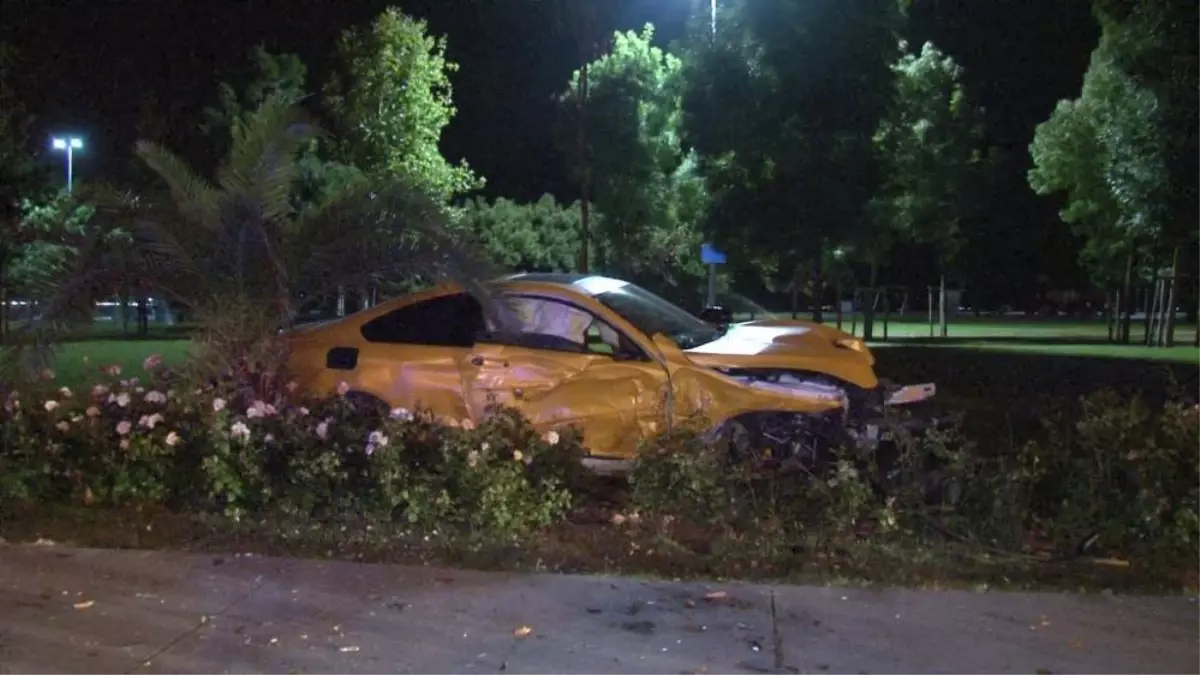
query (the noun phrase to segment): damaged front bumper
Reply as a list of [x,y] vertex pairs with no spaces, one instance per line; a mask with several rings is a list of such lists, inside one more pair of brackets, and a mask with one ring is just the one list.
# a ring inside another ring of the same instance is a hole
[[873,392],[872,401],[851,412],[851,417],[858,417],[847,426],[847,431],[860,447],[872,448],[885,441],[892,440],[897,433],[918,434],[936,426],[938,421],[919,405],[930,401],[937,393],[936,383],[922,383],[906,385],[882,385]]

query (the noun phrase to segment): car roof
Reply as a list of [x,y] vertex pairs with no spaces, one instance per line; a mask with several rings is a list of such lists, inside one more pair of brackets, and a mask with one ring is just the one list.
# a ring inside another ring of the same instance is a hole
[[573,273],[519,273],[505,276],[499,281],[506,282],[522,282],[545,283],[570,287],[574,290],[589,296],[593,296],[605,290],[627,286],[628,282],[604,276]]

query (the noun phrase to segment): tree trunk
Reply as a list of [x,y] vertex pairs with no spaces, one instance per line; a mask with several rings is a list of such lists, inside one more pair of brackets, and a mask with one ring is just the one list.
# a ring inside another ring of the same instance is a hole
[[1149,347],[1152,343],[1151,337],[1152,333],[1152,318],[1156,309],[1154,302],[1157,292],[1157,279],[1153,285],[1145,287],[1142,292],[1143,297],[1144,317],[1142,322],[1143,326],[1143,343]]
[[[1195,347],[1200,347],[1200,321],[1195,322],[1195,330],[1193,343]],[[1198,292],[1195,298],[1198,316],[1200,316],[1200,292]]]
[[932,338],[935,336],[934,301],[934,294],[933,287],[927,287],[927,322],[929,330],[929,337]]
[[1115,319],[1119,292],[1107,292],[1105,298],[1105,318],[1107,333],[1107,339],[1110,344],[1116,342],[1116,323]]
[[1174,345],[1174,335],[1176,323],[1176,309],[1179,272],[1180,246],[1176,245],[1173,250],[1169,285],[1169,290],[1167,294],[1166,307],[1167,315],[1164,328],[1164,333],[1161,342],[1162,346],[1170,347]]
[[[587,147],[587,105],[589,89],[589,63],[591,56],[589,49],[585,56],[580,72],[578,143],[578,148],[580,167],[580,223],[581,231],[579,272],[586,274],[589,270],[590,215],[589,210],[590,188],[590,177]],[[590,44],[590,35],[584,37],[586,44]]]
[[947,295],[946,288],[945,275],[940,275],[939,286],[939,298],[938,302],[939,322],[939,328],[940,336],[944,338],[948,336],[947,316],[945,304]]
[[882,338],[885,343],[888,339],[888,332],[891,306],[890,305],[890,297],[885,289],[883,296],[883,333]]
[[1182,300],[1182,302],[1186,302],[1188,307],[1186,311],[1187,322],[1200,325],[1200,284],[1196,274],[1197,270],[1193,270],[1190,274],[1185,277],[1189,279],[1188,289],[1191,293],[1190,300]]
[[869,278],[869,286],[868,291],[871,296],[869,304],[864,297],[863,320],[863,337],[864,341],[869,341],[873,339],[873,335],[875,312],[875,304],[878,298],[878,292],[876,288],[877,281],[878,267],[877,261],[872,260],[870,265]]
[[1121,313],[1120,317],[1121,325],[1119,343],[1124,344],[1130,344],[1131,338],[1132,312],[1132,276],[1134,261],[1134,255],[1132,251],[1128,254],[1121,294]]
[[137,330],[138,335],[144,337],[148,335],[149,309],[147,305],[147,298],[143,295],[139,295],[137,302],[138,325]]
[[7,268],[4,253],[0,250],[0,344],[7,343],[9,335],[9,306]]
[[122,288],[119,300],[119,308],[121,315],[122,334],[128,334],[129,313],[128,311],[130,299],[130,291],[126,288]]
[[843,326],[842,290],[840,278],[839,280],[835,281],[835,316],[836,326],[838,330],[841,330]]
[[800,291],[799,278],[798,274],[794,271],[792,281],[790,285],[791,305],[791,318],[794,320],[798,318],[799,310],[798,304]]
[[1151,338],[1153,346],[1163,346],[1165,338],[1166,308],[1166,299],[1169,280],[1165,278],[1161,278],[1156,281],[1156,292],[1154,300],[1154,308],[1155,306],[1153,332]]
[[823,269],[823,245],[818,251],[814,259],[813,275],[812,279],[813,283],[812,297],[813,301],[812,314],[813,321],[816,323],[823,323],[823,292],[824,288]]

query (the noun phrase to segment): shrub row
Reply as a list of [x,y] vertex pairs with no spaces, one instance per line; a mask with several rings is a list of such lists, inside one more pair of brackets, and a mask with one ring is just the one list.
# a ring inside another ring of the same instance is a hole
[[[73,392],[47,378],[37,386],[8,394],[0,411],[0,500],[117,506],[148,505],[223,513],[231,518],[283,516],[399,524],[414,531],[467,533],[501,539],[527,535],[566,518],[581,497],[583,438],[571,427],[539,434],[517,411],[495,407],[483,421],[438,419],[426,411],[368,410],[344,395],[312,401],[288,393],[275,400],[239,400],[211,387],[192,387],[161,369],[152,357],[142,378],[123,379],[114,367],[89,391]],[[837,453],[830,469],[817,475],[799,467],[734,464],[722,448],[709,442],[705,420],[687,421],[645,443],[629,480],[630,511],[614,517],[651,526],[670,537],[689,527],[714,540],[747,542],[789,555],[801,550],[852,548],[864,538],[954,539],[985,548],[1055,557],[1084,553],[1130,556],[1156,564],[1193,564],[1200,552],[1200,407],[1175,402],[1155,410],[1137,401],[1102,392],[1085,399],[1078,410],[1048,414],[1042,434],[1021,443],[973,443],[953,424],[916,438],[897,437],[892,454]]]
[[785,553],[832,547],[844,552],[865,538],[893,538],[919,543],[950,539],[990,551],[1057,560],[1086,556],[1120,556],[1147,566],[1194,567],[1200,551],[1200,405],[1173,402],[1155,410],[1137,399],[1101,392],[1084,398],[1080,405],[1047,414],[1043,429],[1028,440],[976,443],[963,436],[961,424],[951,423],[920,436],[896,436],[894,453],[838,452],[830,470],[817,475],[804,470],[730,465],[723,450],[703,444],[704,424],[685,425],[646,445],[630,479],[640,519],[666,530],[699,522],[725,532],[735,541],[747,541],[739,532],[771,533],[755,540]]

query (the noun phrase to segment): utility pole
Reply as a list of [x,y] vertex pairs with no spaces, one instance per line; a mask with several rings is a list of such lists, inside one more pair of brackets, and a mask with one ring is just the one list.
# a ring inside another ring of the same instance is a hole
[[587,143],[587,123],[588,75],[591,50],[585,50],[585,58],[581,68],[578,98],[579,113],[578,130],[578,148],[580,167],[580,188],[581,192],[580,213],[581,241],[580,258],[578,266],[580,273],[589,273],[589,252],[590,230],[589,214],[590,182],[590,160]]

